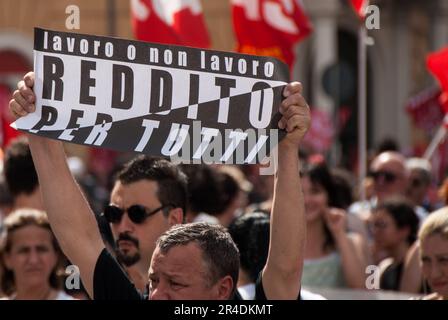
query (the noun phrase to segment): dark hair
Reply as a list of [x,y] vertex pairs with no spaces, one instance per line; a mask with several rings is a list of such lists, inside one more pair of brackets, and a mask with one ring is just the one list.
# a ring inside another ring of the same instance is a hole
[[344,169],[340,168],[336,168],[331,170],[332,179],[335,187],[335,192],[337,200],[335,206],[345,210],[353,203],[353,196],[352,183],[351,179],[352,179],[350,172]]
[[[327,194],[328,204],[329,207],[340,208],[344,208],[344,203],[340,198],[337,190],[337,186],[326,164],[323,161],[322,163],[314,164],[310,165],[302,174],[309,177],[312,184],[316,184],[320,186],[324,189]],[[324,222],[324,235],[325,233],[324,249],[334,247],[335,243],[334,237]]]
[[28,195],[35,191],[35,190],[38,185],[38,179],[28,142],[23,136],[14,140],[5,151],[4,168],[5,177],[10,193],[14,198],[23,193]]
[[231,203],[234,198],[238,195],[239,187],[237,183],[233,177],[226,173],[220,172],[214,168],[207,165],[184,165],[180,166],[187,176],[188,178],[188,201],[190,211],[194,213],[204,212],[215,216],[225,211],[225,210]]
[[46,214],[42,211],[31,209],[20,209],[11,213],[4,221],[4,228],[0,240],[0,265],[2,270],[0,280],[0,288],[6,295],[10,295],[14,293],[16,289],[15,283],[15,279],[13,270],[8,270],[4,262],[4,257],[5,253],[9,253],[12,247],[12,236],[15,231],[26,226],[33,225],[40,227],[49,231],[52,237],[52,244],[56,254],[58,257],[58,261],[55,267],[50,274],[49,282],[51,287],[55,289],[60,289],[62,277],[60,276],[63,259],[63,255],[56,239],[52,231]]
[[162,253],[167,253],[172,247],[186,245],[192,242],[196,243],[202,251],[202,256],[208,270],[207,281],[210,286],[214,284],[220,279],[228,275],[232,278],[234,287],[232,294],[235,292],[238,280],[239,264],[239,251],[232,238],[225,228],[219,225],[215,225],[199,222],[174,226],[159,237],[157,241],[157,245],[160,249]]
[[237,246],[240,253],[240,267],[247,272],[251,280],[255,282],[259,274],[266,263],[269,249],[270,224],[269,215],[259,212],[254,212],[239,217],[230,224],[228,230]]
[[221,211],[222,209],[217,173],[212,167],[201,164],[194,165],[184,164],[180,166],[188,178],[188,202],[189,210],[194,213],[205,212],[209,214],[214,214]]
[[0,178],[0,206],[12,207],[14,203],[12,202],[14,202],[10,192],[7,184],[5,180],[3,175],[1,175]]
[[345,204],[341,200],[338,195],[337,185],[328,167],[325,163],[318,163],[320,164],[310,165],[305,173],[310,179],[313,184],[317,184],[323,187],[327,193],[328,201],[328,206],[338,208],[343,208]]
[[402,197],[391,197],[376,206],[374,212],[381,210],[383,210],[389,214],[395,222],[396,226],[400,229],[408,227],[409,229],[409,234],[407,238],[407,241],[409,245],[413,244],[417,238],[417,234],[419,225],[419,221],[418,217],[415,212],[414,207],[409,201]]
[[236,180],[230,174],[223,172],[219,172],[220,179],[220,183],[222,187],[222,196],[223,206],[224,210],[220,211],[222,212],[227,209],[238,195],[240,189],[238,184]]
[[187,179],[185,175],[180,169],[179,167],[162,158],[151,157],[142,155],[137,157],[125,164],[124,168],[117,173],[116,180],[117,180],[124,184],[129,184],[143,180],[149,180],[157,182],[158,186],[158,191],[157,196],[162,205],[171,205],[177,208],[181,208],[185,216],[186,211],[187,201]]
[[381,140],[376,149],[376,154],[378,155],[384,152],[390,151],[394,151],[398,152],[400,148],[397,142],[394,138],[390,137],[387,137],[382,140]]

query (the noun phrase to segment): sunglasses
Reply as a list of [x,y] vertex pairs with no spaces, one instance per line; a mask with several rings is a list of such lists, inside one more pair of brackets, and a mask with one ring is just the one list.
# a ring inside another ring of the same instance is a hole
[[371,175],[375,181],[378,181],[381,177],[387,183],[392,183],[397,179],[397,175],[388,171],[375,171],[377,172],[372,172]]
[[103,214],[102,214],[109,223],[119,223],[121,220],[124,212],[127,212],[129,218],[133,223],[137,224],[141,224],[147,218],[151,216],[168,207],[171,207],[171,205],[164,205],[157,208],[151,211],[143,205],[133,205],[126,209],[123,209],[113,205],[107,205],[104,209]]

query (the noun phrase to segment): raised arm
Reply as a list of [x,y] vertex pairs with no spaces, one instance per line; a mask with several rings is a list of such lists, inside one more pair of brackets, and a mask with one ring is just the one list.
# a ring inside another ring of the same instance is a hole
[[363,240],[362,236],[355,234],[348,234],[346,231],[347,214],[343,209],[331,208],[325,212],[325,220],[328,227],[334,238],[337,250],[341,257],[341,262],[343,271],[347,284],[351,288],[362,289],[366,289],[365,282],[366,277],[365,270],[367,264],[367,260],[364,252],[366,247]]
[[271,220],[270,247],[267,262],[262,274],[263,288],[268,299],[297,299],[300,289],[300,283],[303,266],[303,262],[306,233],[306,225],[304,215],[304,202],[299,173],[299,162],[298,153],[299,145],[310,125],[310,113],[308,105],[301,95],[302,87],[300,83],[295,82],[287,85],[284,91],[285,99],[279,109],[283,116],[279,123],[279,127],[288,131],[286,136],[278,145],[278,168],[276,173]]
[[[89,294],[93,299],[93,275],[96,262],[101,252],[105,247],[98,229],[95,217],[81,191],[70,172],[67,163],[62,143],[57,141],[28,134],[30,147],[38,176],[44,203],[51,226],[62,249],[72,263],[79,267],[84,286]],[[34,73],[29,72],[18,85],[18,89],[14,93],[14,99],[10,101],[10,109],[16,118],[35,111],[35,96],[31,88],[34,86]]]

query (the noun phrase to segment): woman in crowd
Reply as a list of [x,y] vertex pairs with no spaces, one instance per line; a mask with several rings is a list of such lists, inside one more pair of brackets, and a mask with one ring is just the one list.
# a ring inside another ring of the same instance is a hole
[[412,245],[416,240],[419,221],[412,204],[402,198],[392,198],[380,204],[373,210],[372,221],[372,231],[375,248],[386,253],[387,258],[380,262],[380,288],[386,290],[399,290],[405,257]]
[[[428,292],[427,283],[423,280],[421,267],[420,262],[420,246],[419,241],[416,241],[410,250],[406,257],[405,262],[403,274],[401,282],[400,291],[412,293],[423,293]],[[447,176],[438,191],[438,195],[441,201],[441,205],[445,207],[445,211],[448,206],[448,178]]]
[[0,264],[1,268],[0,291],[7,296],[2,299],[15,300],[69,300],[74,298],[64,293],[61,289],[61,280],[58,275],[58,270],[62,260],[62,255],[55,237],[52,232],[46,214],[41,211],[30,209],[20,209],[10,214],[5,220],[0,245]]
[[326,165],[322,163],[311,166],[302,176],[302,186],[304,194],[307,229],[307,241],[302,281],[303,286],[323,287],[332,288],[338,287],[365,288],[365,270],[368,260],[365,242],[359,234],[347,233],[346,211],[339,209],[344,206],[340,204],[336,185]]
[[422,274],[433,293],[423,298],[425,299],[438,300],[448,300],[448,207],[444,207],[429,215],[423,224],[418,235],[420,246],[420,259]]

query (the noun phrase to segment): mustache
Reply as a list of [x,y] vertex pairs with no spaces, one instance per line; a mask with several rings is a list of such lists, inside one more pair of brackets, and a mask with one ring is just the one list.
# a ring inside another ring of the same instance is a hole
[[120,233],[116,242],[117,248],[120,241],[129,241],[133,243],[137,248],[139,247],[139,243],[138,239],[137,239],[126,233]]

